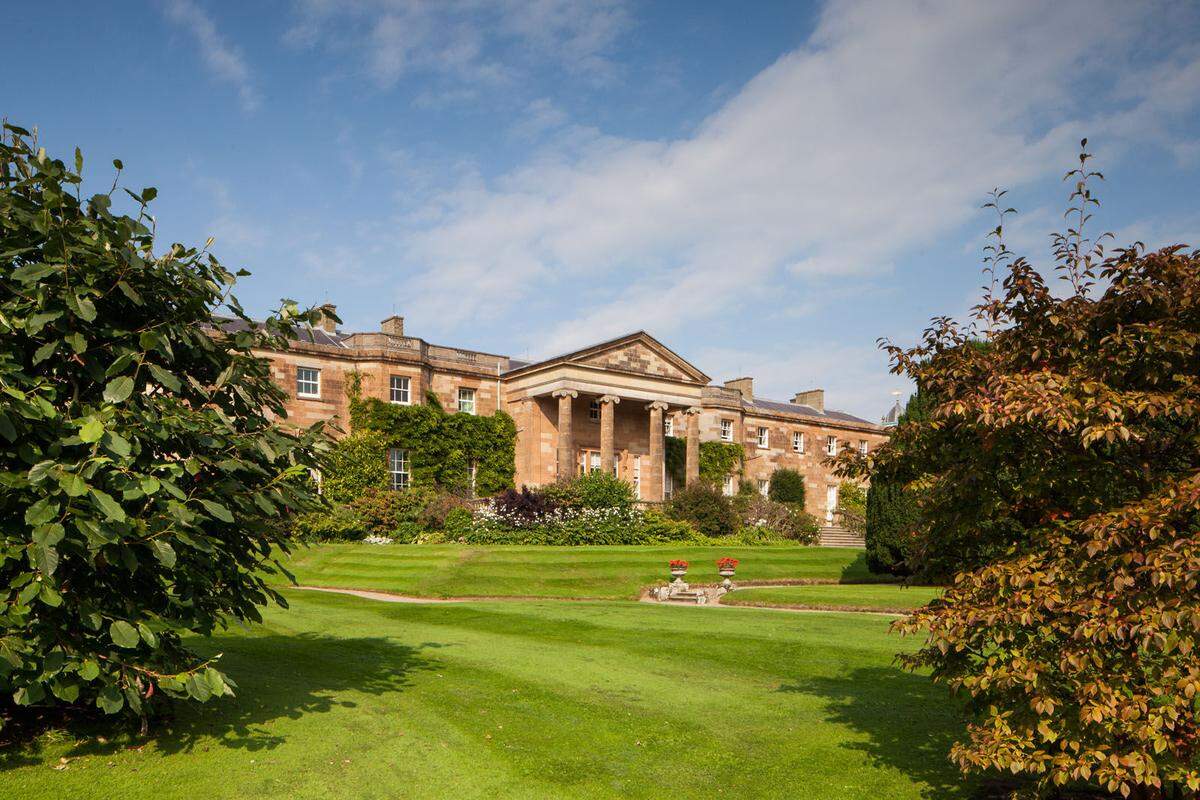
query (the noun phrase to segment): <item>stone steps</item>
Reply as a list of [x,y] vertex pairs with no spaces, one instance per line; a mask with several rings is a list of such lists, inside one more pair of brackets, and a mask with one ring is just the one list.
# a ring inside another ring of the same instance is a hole
[[832,547],[865,548],[865,538],[860,534],[843,528],[828,526],[821,529],[818,539],[818,545]]

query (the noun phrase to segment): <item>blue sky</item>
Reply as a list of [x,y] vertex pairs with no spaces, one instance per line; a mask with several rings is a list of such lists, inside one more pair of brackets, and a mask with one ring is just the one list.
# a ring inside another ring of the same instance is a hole
[[392,312],[405,315],[409,332],[435,342],[535,358],[645,328],[719,380],[750,374],[760,395],[784,400],[797,390],[824,387],[829,405],[876,419],[904,383],[889,373],[877,337],[912,343],[933,314],[964,315],[978,294],[980,248],[991,220],[979,208],[992,186],[1006,186],[1021,214],[1010,228],[1010,247],[1044,262],[1067,196],[1060,177],[1072,164],[1079,138],[1088,135],[1105,176],[1096,229],[1112,229],[1121,241],[1200,244],[1200,8],[1193,3],[1024,2],[643,3],[621,0],[484,0],[237,3],[210,0],[25,4],[6,9],[6,45],[0,55],[0,116],[38,131],[49,152],[65,157],[79,144],[96,191],[111,180],[110,159],[122,157],[129,186],[156,185],[160,237],[197,244],[214,235],[221,260],[253,272],[237,291],[246,307],[261,314],[283,297],[336,304],[348,328],[370,330]]

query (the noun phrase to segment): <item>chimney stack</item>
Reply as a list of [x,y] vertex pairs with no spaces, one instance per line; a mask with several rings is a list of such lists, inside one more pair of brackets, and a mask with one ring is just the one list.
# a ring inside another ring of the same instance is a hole
[[337,321],[335,305],[326,303],[319,308],[318,326],[324,331],[328,333],[335,333]]
[[752,377],[743,377],[726,381],[724,385],[727,388],[736,390],[740,392],[744,400],[751,402],[753,401],[753,381]]
[[381,331],[386,334],[393,336],[404,337],[404,320],[403,316],[393,315],[385,319],[381,323]]
[[806,405],[815,409],[819,412],[824,413],[824,389],[814,389],[797,393],[792,400],[793,404]]

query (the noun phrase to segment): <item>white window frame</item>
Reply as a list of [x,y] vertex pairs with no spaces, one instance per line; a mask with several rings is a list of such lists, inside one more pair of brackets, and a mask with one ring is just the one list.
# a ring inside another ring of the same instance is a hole
[[387,453],[388,459],[389,484],[393,490],[401,490],[409,488],[411,480],[411,474],[410,455],[408,449],[396,448],[389,448]]
[[635,496],[638,500],[642,500],[641,485],[641,459],[640,455],[632,455],[632,482]]
[[457,404],[458,412],[472,415],[476,415],[476,389],[467,387],[459,387],[457,395]]
[[590,401],[588,413],[590,422],[600,422],[601,413],[600,404],[598,400]]
[[826,520],[827,524],[832,524],[834,520],[834,515],[838,506],[839,500],[839,487],[835,484],[828,484],[826,494]]
[[584,475],[599,471],[601,467],[600,454],[599,450],[589,449],[582,449],[579,456],[578,465],[580,470],[580,474]]
[[477,468],[477,463],[474,459],[469,462],[469,478],[470,496],[475,499],[476,496]]
[[672,417],[667,417],[664,422],[664,436],[674,436],[674,422]]
[[729,442],[733,441],[733,421],[728,419],[722,419],[719,421],[720,431],[720,440],[723,441]]
[[[296,372],[296,393],[297,397],[311,398],[319,398],[321,395],[321,370],[318,368],[303,366],[298,366]],[[314,391],[306,391],[301,389],[302,385],[312,385],[316,387]],[[311,373],[313,377],[310,379],[301,376],[305,373]]]
[[801,454],[805,454],[805,434],[798,431],[793,433],[792,438],[792,447],[794,453]]
[[664,500],[670,500],[674,493],[674,480],[672,474],[666,470],[664,464],[663,475],[663,488],[664,486],[663,497]]
[[723,494],[726,496],[734,496],[735,490],[734,479],[732,475],[726,475],[723,482]]
[[757,480],[759,492],[763,497],[767,497],[769,493],[769,480],[763,479]]
[[867,440],[859,440],[859,450],[862,455],[867,455],[869,451],[869,445]]
[[757,447],[765,449],[769,449],[769,428],[764,426],[758,426],[757,431]]
[[409,376],[391,375],[389,381],[389,402],[394,404],[407,405],[411,405],[411,379]]
[[830,435],[827,436],[826,451],[827,455],[832,456],[836,456],[838,452],[838,437]]

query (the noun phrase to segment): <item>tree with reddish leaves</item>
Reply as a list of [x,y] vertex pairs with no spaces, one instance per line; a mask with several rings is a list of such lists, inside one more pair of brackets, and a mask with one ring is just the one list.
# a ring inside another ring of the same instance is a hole
[[924,571],[954,574],[945,596],[897,623],[898,630],[927,637],[921,650],[902,659],[909,668],[925,669],[965,700],[972,719],[950,756],[966,772],[1002,772],[1027,776],[1036,795],[1063,785],[1081,785],[1141,798],[1191,797],[1200,791],[1200,411],[1200,253],[1180,245],[1148,253],[1140,243],[1108,253],[1084,231],[1096,202],[1089,185],[1103,176],[1090,170],[1086,151],[1067,177],[1073,187],[1068,230],[1054,238],[1055,273],[1047,276],[1004,246],[1003,192],[995,192],[988,206],[998,215],[985,260],[984,297],[965,329],[948,318],[935,319],[918,345],[908,349],[885,343],[897,373],[908,375],[931,401],[927,418],[899,424],[889,442],[865,460],[848,453],[840,460],[843,473],[881,475],[919,490]]

